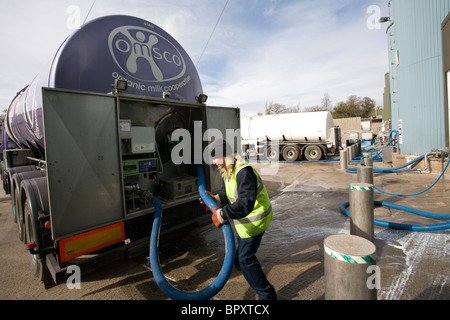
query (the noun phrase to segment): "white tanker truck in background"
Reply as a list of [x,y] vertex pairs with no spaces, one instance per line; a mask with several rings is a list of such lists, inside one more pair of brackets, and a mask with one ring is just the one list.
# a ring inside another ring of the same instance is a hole
[[327,111],[321,112],[292,113],[269,115],[261,115],[245,116],[241,117],[241,143],[243,155],[256,156],[261,160],[277,161],[281,160],[290,161],[306,160],[310,161],[319,160],[338,153],[341,145],[341,131],[339,127],[335,127],[331,113]]

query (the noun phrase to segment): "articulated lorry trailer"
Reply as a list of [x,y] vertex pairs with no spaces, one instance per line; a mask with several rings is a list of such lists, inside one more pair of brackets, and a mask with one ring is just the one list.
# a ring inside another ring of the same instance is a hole
[[[64,281],[68,276],[66,272],[69,266],[78,265],[83,273],[113,260],[134,257],[148,250],[154,210],[150,197],[158,196],[164,211],[162,233],[173,235],[209,220],[209,215],[199,201],[196,164],[202,164],[207,190],[218,191],[221,186],[221,178],[217,172],[203,161],[201,151],[211,143],[212,137],[206,133],[211,127],[225,136],[227,130],[239,130],[240,122],[239,109],[207,106],[197,71],[188,55],[175,39],[152,23],[131,16],[107,16],[88,22],[66,39],[47,68],[14,98],[9,107],[3,128],[2,179],[5,192],[11,195],[14,220],[17,224],[19,237],[29,249],[33,274],[43,280],[46,287]],[[185,139],[192,137],[192,143],[180,150],[181,139],[174,139],[173,133],[180,129]]]
[[290,161],[296,161],[305,159],[309,161],[319,160],[338,153],[341,145],[341,131],[339,127],[334,126],[334,122],[330,112],[326,111],[322,112],[312,112],[247,116],[241,118],[241,152],[250,156],[256,156],[261,159],[272,161],[277,161],[281,160]]

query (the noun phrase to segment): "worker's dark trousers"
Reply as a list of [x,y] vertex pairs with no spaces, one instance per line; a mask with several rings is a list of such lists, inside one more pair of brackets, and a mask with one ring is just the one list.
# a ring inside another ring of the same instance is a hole
[[277,299],[277,295],[274,288],[267,279],[255,254],[260,246],[261,240],[264,233],[251,238],[241,238],[237,235],[238,244],[236,252],[236,259],[239,264],[239,266],[242,271],[245,278],[251,287],[255,290],[258,295],[260,300],[268,300]]

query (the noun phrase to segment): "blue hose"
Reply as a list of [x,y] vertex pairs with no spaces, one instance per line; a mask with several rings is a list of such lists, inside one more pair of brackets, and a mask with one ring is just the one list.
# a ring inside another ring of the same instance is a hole
[[[374,223],[379,226],[386,227],[393,229],[404,230],[417,231],[421,232],[428,231],[438,231],[445,230],[450,228],[450,222],[441,223],[437,224],[423,225],[413,225],[407,224],[397,223],[374,219]],[[379,206],[383,206],[397,209],[416,214],[426,217],[436,219],[450,219],[450,214],[436,214],[418,210],[382,201],[374,201],[374,205]],[[349,205],[349,202],[344,202],[340,207],[341,212],[349,217],[350,217],[350,212],[346,209]]]
[[[376,173],[385,173],[402,172],[413,171],[417,171],[417,169],[402,169],[412,164],[421,160],[426,156],[423,155],[413,160],[402,166],[397,167],[393,168],[373,168],[373,172]],[[347,173],[355,173],[357,172],[357,168],[351,168],[346,170]]]
[[315,163],[324,162],[322,163],[330,162],[339,161],[339,159],[317,160],[303,160],[289,161],[261,160],[252,160],[249,158],[249,154],[247,151],[245,158],[249,163],[284,163],[282,164],[289,163]]
[[[228,280],[234,266],[234,254],[235,249],[234,236],[232,229],[229,223],[224,224],[221,227],[225,240],[225,256],[223,265],[216,279],[207,287],[200,291],[194,292],[186,292],[176,289],[168,282],[163,273],[159,259],[159,238],[162,216],[162,207],[158,198],[154,197],[150,200],[154,206],[155,211],[150,242],[150,264],[153,274],[155,280],[160,289],[170,298],[174,300],[203,300],[210,299],[222,289]],[[218,207],[214,200],[205,192],[205,180],[202,167],[196,164],[199,184],[199,192],[202,199],[213,213],[213,207]]]
[[402,194],[390,193],[382,190],[374,186],[374,189],[382,193],[390,195],[406,197],[414,196],[419,195],[429,190],[441,179],[448,167],[450,163],[450,158],[444,169],[435,182],[423,191],[412,194]]

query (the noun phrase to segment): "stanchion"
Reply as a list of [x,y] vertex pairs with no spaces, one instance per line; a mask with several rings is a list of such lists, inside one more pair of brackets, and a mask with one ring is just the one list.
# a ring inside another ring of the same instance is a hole
[[359,183],[363,183],[372,184],[372,186],[374,182],[373,177],[373,167],[371,166],[359,166],[357,169],[357,182]]
[[348,155],[348,160],[349,164],[350,162],[353,158],[353,150],[350,145],[349,147],[348,145],[347,149]]
[[371,280],[373,268],[376,268],[376,248],[374,244],[367,240],[357,236],[340,234],[327,237],[324,241],[324,253],[325,283],[325,300],[377,300],[377,287]]
[[374,210],[373,191],[374,189],[372,184],[362,183],[357,183],[349,185],[350,191],[349,199],[350,205],[350,234],[362,237],[372,242],[374,241]]
[[340,150],[340,168],[345,171],[348,167],[348,153],[347,149],[343,150]]
[[368,166],[373,167],[373,155],[371,151],[363,153],[363,162],[364,166]]

